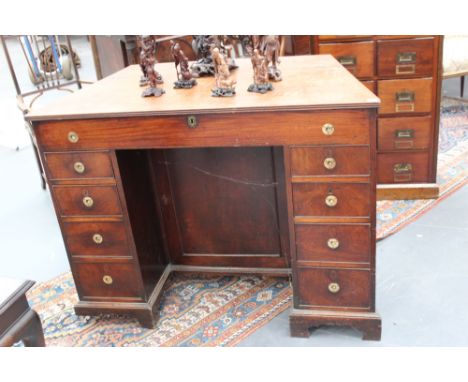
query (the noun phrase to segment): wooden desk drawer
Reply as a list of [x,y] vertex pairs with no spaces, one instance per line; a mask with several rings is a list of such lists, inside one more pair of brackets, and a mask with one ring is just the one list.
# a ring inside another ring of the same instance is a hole
[[77,215],[84,215],[88,216],[97,215],[121,215],[122,212],[116,187],[110,186],[52,186],[53,193],[60,215],[64,216]]
[[114,176],[111,159],[107,152],[79,152],[57,153],[49,153],[45,153],[45,162],[49,171],[49,176],[51,180],[59,179],[106,178],[113,178]]
[[338,224],[298,224],[295,226],[296,246],[296,253],[297,261],[350,262],[361,262],[368,263],[370,260],[371,236],[370,224]]
[[318,175],[370,175],[370,155],[368,146],[306,146],[300,147],[296,146],[291,149],[291,175],[295,176]]
[[365,86],[372,92],[375,94],[377,93],[376,86],[376,82],[374,81],[361,81],[361,83]]
[[371,274],[369,270],[329,269],[305,268],[297,268],[298,302],[300,307],[332,307],[369,309],[371,304]]
[[399,153],[379,153],[377,159],[377,165],[378,183],[387,183],[428,182],[429,164],[429,154],[426,152],[403,152]]
[[73,274],[80,299],[85,301],[87,300],[102,301],[109,300],[113,301],[117,299],[135,301],[140,301],[144,299],[144,292],[142,287],[141,276],[136,266],[132,263],[84,263],[72,262]]
[[371,191],[369,183],[294,183],[293,188],[294,216],[324,216],[335,217],[339,216],[344,217],[368,217],[370,213],[370,203]]
[[388,80],[378,81],[378,95],[381,99],[382,104],[379,110],[379,114],[386,114],[422,112],[430,113],[433,99],[432,96],[432,78],[425,78],[422,79]]
[[115,256],[130,257],[131,255],[129,249],[125,227],[123,222],[87,222],[71,223],[63,223],[63,234],[68,251],[71,256]]
[[422,117],[410,117],[388,118],[379,118],[378,123],[378,150],[384,150],[407,149],[428,149],[431,143],[431,132],[432,120],[431,116],[424,116]]
[[[197,125],[193,128],[188,127],[187,116],[175,116],[144,118],[117,118],[101,120],[78,120],[43,122],[35,130],[37,139],[44,151],[75,150],[129,149],[189,147],[264,146],[304,144],[369,144],[369,132],[372,123],[366,110],[339,110],[335,111],[282,112],[234,113],[215,115],[197,115]],[[68,137],[71,131],[79,137],[76,142],[70,142]],[[330,134],[325,134],[323,127],[329,124],[334,127]]]
[[363,78],[372,77],[374,74],[374,41],[367,41],[365,42],[335,43],[321,43],[319,46],[319,54],[331,54],[346,68],[354,75],[358,78]]
[[434,38],[420,38],[396,40],[377,41],[378,73],[379,76],[399,77],[410,76],[432,76],[433,70],[434,48]]

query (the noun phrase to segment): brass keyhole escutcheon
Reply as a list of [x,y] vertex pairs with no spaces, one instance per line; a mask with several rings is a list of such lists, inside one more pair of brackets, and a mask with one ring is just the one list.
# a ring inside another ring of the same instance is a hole
[[331,293],[335,294],[339,292],[340,290],[340,285],[337,283],[333,282],[328,285],[328,289]]
[[94,203],[93,199],[91,197],[87,196],[85,196],[82,201],[84,206],[88,208],[92,207]]
[[328,195],[325,200],[325,204],[329,207],[335,207],[337,204],[338,200],[336,196],[332,195]]
[[78,134],[75,132],[72,131],[68,133],[68,139],[71,143],[75,143],[78,142],[79,138]]
[[97,233],[93,235],[93,241],[97,244],[101,244],[103,241],[103,236],[100,234]]
[[322,130],[323,134],[328,136],[333,134],[335,130],[334,126],[330,123],[326,123],[322,126]]
[[197,117],[192,115],[187,117],[187,123],[189,128],[196,128],[197,126]]
[[103,282],[108,285],[110,285],[114,282],[113,281],[112,277],[108,275],[104,275],[103,278]]
[[75,163],[74,164],[74,169],[76,173],[80,174],[84,173],[85,169],[85,165],[81,162],[77,162]]
[[328,247],[333,250],[337,249],[340,245],[340,243],[338,239],[336,238],[330,238],[329,240],[328,238],[327,245]]
[[333,170],[336,166],[336,161],[335,159],[331,157],[326,157],[323,163],[325,168],[329,170]]

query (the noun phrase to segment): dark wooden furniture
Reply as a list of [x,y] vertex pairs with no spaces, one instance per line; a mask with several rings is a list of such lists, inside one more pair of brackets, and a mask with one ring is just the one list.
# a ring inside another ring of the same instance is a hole
[[40,319],[36,312],[30,308],[25,294],[35,283],[31,281],[22,281],[0,278],[0,346],[3,347],[11,346],[21,340],[25,346],[45,346],[44,336]]
[[80,299],[74,310],[79,314],[126,313],[135,315],[145,327],[152,327],[158,316],[158,302],[165,282],[172,271],[280,274],[293,274],[294,309],[291,315],[291,334],[306,337],[309,327],[324,325],[350,325],[362,330],[366,339],[380,339],[380,319],[375,312],[375,189],[376,122],[379,100],[330,56],[285,57],[281,64],[284,81],[274,84],[274,91],[264,95],[246,92],[252,78],[250,59],[240,59],[235,72],[237,95],[229,98],[210,97],[213,78],[201,78],[192,90],[173,90],[171,84],[176,78],[173,64],[160,64],[157,69],[164,77],[166,94],[158,98],[142,98],[138,80],[140,75],[139,66],[131,66],[78,93],[28,115],[34,129]]
[[441,82],[442,74],[442,36],[432,35],[425,36],[405,35],[347,35],[322,35],[320,36],[291,36],[295,54],[331,54],[366,86],[381,98],[378,121],[377,166],[378,199],[415,199],[438,198],[439,188],[436,182]]

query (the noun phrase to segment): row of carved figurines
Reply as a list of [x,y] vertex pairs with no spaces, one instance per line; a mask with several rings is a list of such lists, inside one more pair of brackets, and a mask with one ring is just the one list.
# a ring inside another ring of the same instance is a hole
[[[222,43],[218,36],[201,35],[194,38],[193,45],[199,56],[198,60],[189,67],[188,59],[177,42],[171,41],[171,51],[174,59],[177,76],[177,81],[173,83],[175,89],[189,89],[197,84],[195,78],[205,75],[215,75],[215,86],[212,90],[212,96],[223,97],[234,96],[236,81],[230,78],[230,69],[237,68],[231,52]],[[269,81],[281,81],[281,73],[277,66],[279,62],[279,53],[280,49],[279,36],[271,35],[264,36],[249,36],[249,43],[246,44],[247,52],[251,57],[253,72],[253,83],[246,89],[251,92],[264,93],[273,89],[272,85]],[[140,80],[140,86],[148,86],[142,94],[143,97],[152,96],[160,96],[166,92],[157,85],[163,83],[162,77],[155,68],[156,58],[155,59],[156,42],[153,36],[140,36],[137,40],[140,51],[140,66],[143,74]]]

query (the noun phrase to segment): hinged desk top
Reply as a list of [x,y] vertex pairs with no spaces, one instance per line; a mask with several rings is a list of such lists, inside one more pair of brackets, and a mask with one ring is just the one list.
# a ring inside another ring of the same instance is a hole
[[139,86],[140,70],[139,65],[132,65],[96,83],[46,106],[30,112],[26,117],[30,121],[94,118],[171,115],[186,114],[193,112],[217,113],[255,111],[306,110],[341,108],[376,108],[379,104],[379,99],[355,78],[330,55],[282,57],[280,67],[284,81],[273,83],[274,90],[265,94],[250,93],[246,90],[252,82],[253,73],[250,58],[237,59],[238,69],[231,71],[237,80],[236,89],[237,94],[233,97],[219,98],[211,96],[211,89],[214,85],[214,78],[206,77],[197,79],[198,85],[191,89],[173,89],[173,83],[176,79],[176,72],[173,63],[158,64],[157,69],[165,79],[162,85],[166,92],[163,96],[143,98],[140,93],[145,89]]

